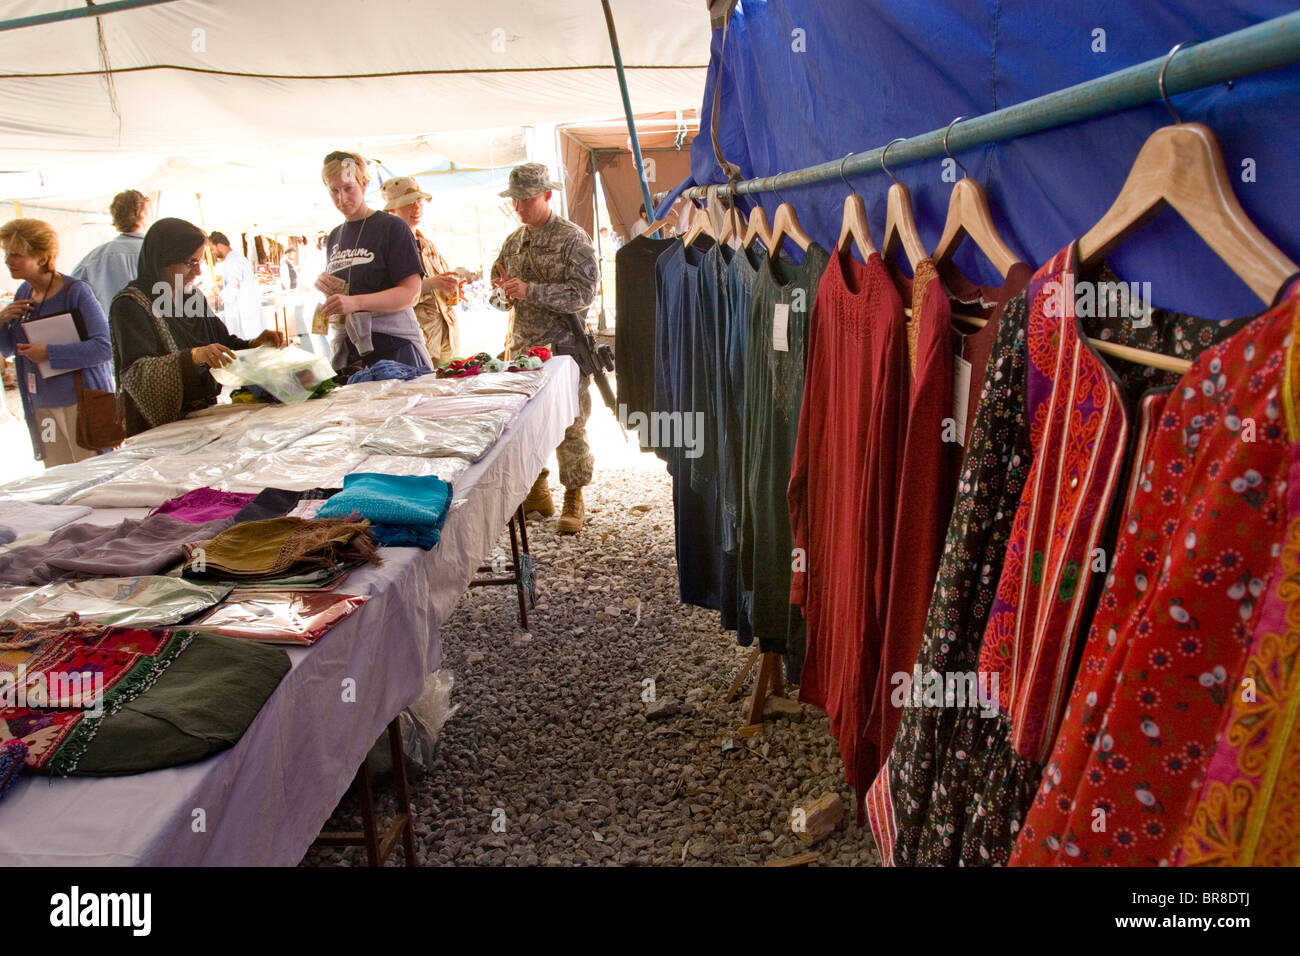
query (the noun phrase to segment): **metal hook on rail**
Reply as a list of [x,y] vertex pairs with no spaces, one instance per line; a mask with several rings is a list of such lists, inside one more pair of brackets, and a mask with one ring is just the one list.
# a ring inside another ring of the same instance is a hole
[[1164,104],[1174,120],[1175,124],[1181,124],[1181,118],[1173,106],[1166,91],[1165,80],[1166,72],[1176,53],[1182,48],[1189,45],[1192,41],[1183,41],[1174,46],[1167,55],[1161,68],[1158,79],[1159,92]]
[[842,159],[839,168],[839,173],[845,185],[849,190],[851,195],[857,195],[856,191],[851,185],[845,175],[844,168],[846,161],[856,153],[850,152]]
[[889,148],[898,143],[907,141],[905,137],[898,137],[891,141],[883,147],[880,159],[881,167],[889,177],[895,184],[899,184],[898,180],[887,166],[885,161]]
[[970,174],[966,167],[954,156],[949,147],[948,142],[950,132],[957,123],[967,118],[966,116],[962,115],[953,119],[948,125],[945,130],[943,138],[943,148],[948,157],[961,169],[964,176],[969,178]]

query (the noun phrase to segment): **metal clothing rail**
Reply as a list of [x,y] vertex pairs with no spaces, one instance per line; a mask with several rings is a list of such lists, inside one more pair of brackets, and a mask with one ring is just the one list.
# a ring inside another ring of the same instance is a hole
[[[980,116],[964,119],[948,133],[948,148],[955,151],[1015,138],[1161,100],[1157,79],[1168,57],[1164,55],[1137,65]],[[1179,51],[1169,64],[1165,78],[1166,93],[1177,94],[1300,62],[1300,12],[1293,12]],[[734,185],[694,186],[682,193],[692,199],[704,198],[708,189],[716,188],[721,196],[771,191],[831,181],[847,176],[882,170],[880,159],[887,147],[877,148],[786,173],[741,181]],[[889,152],[889,169],[944,155],[945,127],[895,142]]]

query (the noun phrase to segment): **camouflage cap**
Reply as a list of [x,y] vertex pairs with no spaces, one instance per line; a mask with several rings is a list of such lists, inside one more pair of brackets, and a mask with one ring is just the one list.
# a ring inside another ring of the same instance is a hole
[[544,192],[562,189],[562,184],[550,181],[548,168],[542,163],[526,163],[512,169],[509,178],[509,188],[498,195],[518,199],[527,199]]

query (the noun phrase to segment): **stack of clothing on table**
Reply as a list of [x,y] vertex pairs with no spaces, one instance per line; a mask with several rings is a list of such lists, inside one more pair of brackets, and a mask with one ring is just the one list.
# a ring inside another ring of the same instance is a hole
[[483,351],[467,358],[455,359],[439,367],[436,372],[437,378],[454,378],[471,376],[486,372],[523,371],[539,369],[544,361],[550,358],[550,350],[544,347],[530,347],[525,355],[508,361],[495,358]]
[[390,546],[415,546],[427,551],[437,544],[450,506],[451,486],[437,477],[372,474],[351,474],[345,480],[343,490],[328,501],[317,514],[323,518],[357,516],[368,521],[378,542]]
[[201,580],[226,582],[243,586],[287,587],[300,580],[336,580],[341,574],[363,562],[382,563],[376,552],[375,536],[366,521],[337,520],[284,516],[237,524],[208,541],[186,543],[184,576]]

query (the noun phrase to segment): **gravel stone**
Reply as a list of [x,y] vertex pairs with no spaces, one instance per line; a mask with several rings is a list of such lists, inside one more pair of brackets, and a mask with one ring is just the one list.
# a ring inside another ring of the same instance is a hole
[[[452,701],[460,707],[443,728],[429,769],[409,776],[419,863],[432,866],[757,865],[806,850],[790,830],[791,810],[822,794],[838,793],[847,809],[855,806],[824,713],[797,703],[793,687],[759,738],[737,738],[742,703],[724,696],[750,653],[719,627],[717,612],[678,603],[670,482],[659,460],[640,454],[635,467],[604,468],[598,451],[595,482],[586,488],[587,524],[578,536],[557,535],[554,518],[529,520],[528,537],[536,568],[537,604],[529,611],[529,632],[519,629],[515,593],[506,587],[470,589],[442,628],[443,666],[456,675]],[[818,865],[879,865],[869,828],[858,828],[850,808],[841,827],[817,845]],[[365,866],[362,848],[311,848],[303,865]],[[351,792],[343,799],[325,828],[361,830],[360,803]],[[396,810],[388,777],[374,781],[380,823]],[[655,682],[656,701],[642,702],[647,677]],[[496,808],[504,810],[504,832],[493,831]],[[404,865],[400,845],[386,865]],[[496,546],[510,548],[505,534]]]

